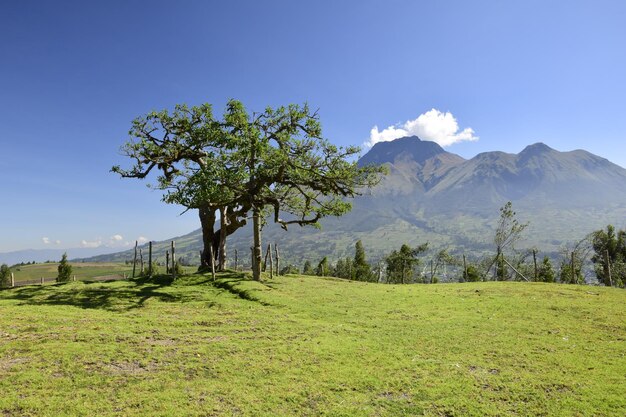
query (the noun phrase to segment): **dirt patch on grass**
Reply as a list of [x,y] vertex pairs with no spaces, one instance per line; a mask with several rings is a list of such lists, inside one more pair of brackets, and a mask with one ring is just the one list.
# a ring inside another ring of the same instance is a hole
[[15,366],[30,361],[26,358],[0,358],[0,372],[4,372],[8,371]]
[[91,371],[96,371],[103,372],[115,375],[139,375],[157,370],[158,364],[154,362],[145,363],[141,363],[137,361],[118,361],[120,362],[100,363],[92,363],[86,364],[85,368]]

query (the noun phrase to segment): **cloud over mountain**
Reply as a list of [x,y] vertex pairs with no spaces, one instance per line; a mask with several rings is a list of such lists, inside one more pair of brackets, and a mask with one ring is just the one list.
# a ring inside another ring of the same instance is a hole
[[417,136],[424,140],[429,140],[435,142],[444,147],[463,141],[475,141],[479,139],[475,134],[474,130],[470,127],[460,130],[457,120],[450,112],[442,112],[434,108],[411,120],[409,120],[402,124],[398,124],[387,127],[381,131],[375,125],[370,132],[370,139],[365,144],[366,147],[370,147],[379,142],[391,141],[398,138],[409,136]]

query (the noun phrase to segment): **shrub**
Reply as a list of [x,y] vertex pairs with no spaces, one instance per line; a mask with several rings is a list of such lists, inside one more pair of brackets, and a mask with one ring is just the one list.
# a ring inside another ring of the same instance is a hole
[[9,287],[11,283],[10,282],[10,278],[11,274],[10,269],[6,264],[2,264],[0,267],[0,287]]
[[57,282],[66,282],[70,281],[71,276],[72,272],[72,267],[67,260],[67,253],[64,253],[58,267],[58,273]]

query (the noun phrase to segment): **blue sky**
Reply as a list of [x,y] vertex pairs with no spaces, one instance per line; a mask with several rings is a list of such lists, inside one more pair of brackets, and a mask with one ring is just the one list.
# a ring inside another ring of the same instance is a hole
[[454,143],[445,149],[468,158],[485,151],[517,152],[539,140],[561,151],[583,148],[626,167],[626,23],[626,1],[325,1],[307,2],[285,1],[178,1],[41,2],[4,0],[0,6],[0,171],[3,199],[0,209],[0,251],[34,248],[65,248],[102,244],[122,247],[140,237],[157,240],[187,233],[200,226],[195,213],[160,203],[160,194],[136,180],[123,180],[108,172],[113,164],[126,164],[118,149],[126,141],[131,119],[155,109],[172,108],[175,103],[212,103],[218,115],[229,97],[242,100],[250,110],[302,101],[319,110],[326,137],[339,145],[364,144],[385,131],[431,132],[434,138]]

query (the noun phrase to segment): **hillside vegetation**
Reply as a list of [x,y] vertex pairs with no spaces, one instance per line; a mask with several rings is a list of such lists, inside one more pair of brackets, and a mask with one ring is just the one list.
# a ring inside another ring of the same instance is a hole
[[622,416],[626,414],[626,321],[624,317],[625,291],[612,288],[531,283],[492,282],[445,285],[384,285],[300,276],[282,277],[263,283],[246,280],[239,274],[225,272],[214,284],[204,274],[184,277],[171,284],[167,278],[96,283],[75,282],[41,287],[35,286],[0,291],[0,414],[4,416],[40,415],[49,416],[205,416],[210,415],[275,416],[282,415],[385,416],[413,415],[456,416],[522,415],[531,416]]

